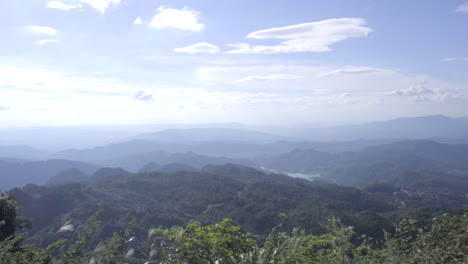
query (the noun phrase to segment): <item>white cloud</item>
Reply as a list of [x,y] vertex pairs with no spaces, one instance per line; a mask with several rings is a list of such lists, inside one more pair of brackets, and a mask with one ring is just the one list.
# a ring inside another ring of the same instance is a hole
[[143,21],[142,20],[140,16],[139,16],[134,20],[133,25],[138,25],[142,24]]
[[75,0],[75,2],[82,2],[80,3],[75,3],[71,4],[65,3],[61,1],[48,1],[46,5],[49,8],[59,9],[64,10],[68,10],[82,8],[82,3],[86,4],[96,9],[100,12],[103,13],[108,9],[111,4],[116,6],[120,4],[121,0]]
[[52,35],[56,35],[57,34],[57,30],[53,28],[44,26],[43,26],[32,25],[27,27],[35,33],[38,34]]
[[332,19],[315,22],[293,25],[284,27],[267,29],[253,32],[247,35],[247,38],[260,39],[278,39],[285,40],[278,45],[270,46],[252,46],[246,43],[228,44],[235,49],[226,53],[282,53],[305,52],[320,52],[331,51],[330,46],[336,43],[350,38],[365,37],[374,30],[366,26],[366,20],[359,18],[341,18],[339,19]]
[[453,57],[449,58],[445,58],[440,61],[444,62],[459,61],[468,61],[468,58],[458,58]]
[[411,86],[405,89],[403,89],[395,90],[389,93],[390,95],[403,96],[419,96],[423,95],[434,94],[435,92],[435,90],[430,89],[422,85],[418,85],[416,86]]
[[182,53],[187,53],[191,54],[200,53],[217,53],[220,51],[218,47],[217,46],[206,42],[201,42],[203,43],[198,43],[185,47],[179,48],[175,48],[174,51]]
[[87,4],[96,9],[102,13],[104,13],[108,7],[112,4],[116,6],[120,4],[121,0],[79,0],[83,3]]
[[63,10],[69,10],[79,8],[83,7],[78,3],[76,4],[66,4],[60,1],[48,1],[46,5],[49,8],[51,8]]
[[239,81],[239,82],[258,81],[275,81],[286,80],[302,78],[302,76],[293,75],[289,74],[270,74],[272,75],[254,76],[248,76],[237,81]]
[[466,2],[465,2],[456,8],[456,10],[457,12],[468,13],[468,1]]
[[369,67],[353,66],[350,66],[346,67],[327,72],[322,73],[316,76],[319,77],[326,77],[342,75],[351,74],[362,74],[373,73],[383,71],[383,70],[375,68]]
[[463,88],[462,90],[453,88],[444,87],[428,88],[427,85],[414,85],[404,89],[398,89],[388,93],[388,95],[402,97],[406,97],[411,99],[412,101],[421,103],[427,102],[444,103],[449,101],[460,100],[464,100],[468,99],[468,94]]
[[37,45],[42,46],[50,43],[57,42],[57,40],[53,39],[43,39],[45,40],[40,40],[35,42]]
[[440,61],[446,62],[459,60],[456,58],[445,58]]
[[157,9],[158,13],[153,17],[149,26],[157,29],[172,28],[190,31],[197,32],[201,31],[204,27],[204,25],[198,22],[200,16],[200,12],[193,10],[189,9],[187,6],[182,9],[176,9],[168,8],[164,6],[161,6]]

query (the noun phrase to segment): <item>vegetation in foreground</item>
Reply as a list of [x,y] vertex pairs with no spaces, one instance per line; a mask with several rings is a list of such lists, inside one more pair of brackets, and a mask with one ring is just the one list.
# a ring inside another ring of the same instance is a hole
[[174,227],[170,229],[151,228],[145,241],[136,242],[132,232],[136,222],[134,218],[125,230],[101,241],[93,241],[95,232],[100,224],[99,218],[100,212],[91,217],[87,222],[73,231],[74,226],[63,226],[57,233],[58,241],[46,247],[36,247],[25,243],[20,235],[16,235],[12,230],[23,226],[24,220],[16,216],[16,205],[14,200],[3,193],[0,202],[0,263],[64,264],[87,263],[101,264],[120,263],[261,263],[429,263],[468,263],[468,213],[461,215],[452,215],[444,214],[433,218],[430,224],[424,225],[410,218],[403,219],[395,227],[395,233],[385,233],[384,241],[374,241],[364,236],[356,239],[353,228],[342,224],[338,219],[331,217],[325,226],[329,233],[318,236],[308,235],[301,229],[297,228],[289,232],[278,232],[276,226],[261,245],[251,234],[241,232],[240,227],[233,225],[230,219],[225,219],[216,224],[203,226],[198,222],[192,221],[184,227]]

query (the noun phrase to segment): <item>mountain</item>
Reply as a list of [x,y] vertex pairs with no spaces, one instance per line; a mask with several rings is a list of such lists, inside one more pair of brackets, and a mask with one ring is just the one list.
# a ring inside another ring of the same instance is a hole
[[98,145],[107,144],[135,135],[135,133],[131,132],[111,126],[107,127],[101,127],[77,126],[75,127],[42,127],[20,128],[0,128],[0,145],[24,145],[36,148],[54,151],[71,148],[77,148],[92,147]]
[[286,139],[282,137],[266,133],[248,130],[225,128],[192,128],[190,129],[171,129],[150,133],[142,134],[136,137],[138,139],[162,142],[194,143],[197,142],[237,142],[264,143],[277,141]]
[[113,168],[105,167],[107,168],[102,168],[93,173],[89,178],[90,182],[94,184],[99,183],[103,183],[111,181],[115,178],[132,175],[131,173],[121,168]]
[[436,116],[427,116],[402,118],[386,121],[374,122],[357,125],[352,125],[321,128],[312,128],[297,130],[296,137],[312,141],[333,141],[348,140],[365,139],[369,140],[374,139],[386,139],[393,138],[418,139],[441,138],[466,138],[468,134],[468,123],[465,118],[452,118],[438,115]]
[[[383,140],[360,140],[352,141],[332,142],[280,141],[262,144],[237,142],[227,142],[223,141],[215,142],[183,143],[167,143],[144,140],[134,140],[117,143],[86,149],[72,149],[58,152],[51,155],[53,158],[75,160],[100,164],[104,166],[123,166],[116,163],[108,163],[112,160],[121,160],[125,157],[140,156],[148,156],[148,153],[195,153],[206,156],[220,156],[233,159],[253,159],[262,156],[270,156],[291,151],[297,149],[314,149],[325,152],[338,152],[359,150],[365,147],[399,141],[395,139],[385,139]],[[143,159],[149,163],[157,160],[149,160]],[[133,170],[139,166],[131,166]],[[119,163],[125,164],[125,160]]]
[[69,169],[75,168],[88,175],[96,171],[99,167],[95,165],[88,163],[66,160],[29,161],[17,162],[0,161],[0,189],[9,189],[17,186],[21,186],[32,183],[37,184],[45,184],[49,178],[55,176],[60,172]]
[[202,168],[200,172],[215,175],[219,175],[235,179],[243,182],[248,183],[259,181],[269,181],[294,183],[298,183],[309,184],[311,181],[289,177],[287,177],[283,174],[272,173],[268,173],[249,167],[241,165],[235,164],[225,164],[223,165],[208,165]]
[[458,171],[468,171],[468,145],[459,145],[443,144],[426,140],[407,140],[403,141],[365,148],[359,151],[330,154],[311,150],[297,150],[258,161],[261,166],[278,171],[303,173],[320,174],[323,178],[328,179],[340,184],[356,186],[362,186],[382,181],[386,181],[399,174],[406,171],[416,171],[424,169],[431,169],[455,173]]
[[466,203],[466,196],[468,193],[468,177],[465,177],[437,171],[427,170],[415,172],[405,172],[390,180],[389,183],[397,187],[409,189],[424,192],[435,193],[445,195],[455,195],[465,199],[464,200]]
[[[345,216],[348,223],[357,223],[361,221],[360,212],[368,211],[378,214],[392,211],[397,208],[386,201],[380,201],[358,189],[308,181],[280,175],[270,175],[253,169],[231,165],[204,168],[205,172],[195,172],[120,174],[111,177],[91,185],[71,184],[48,186],[27,185],[23,188],[16,188],[10,191],[22,205],[21,215],[31,218],[34,224],[30,232],[30,240],[38,244],[47,243],[56,236],[56,228],[69,221],[75,224],[79,224],[100,209],[104,209],[101,220],[103,224],[98,234],[101,237],[121,229],[132,216],[137,216],[136,238],[144,240],[148,228],[155,225],[166,227],[184,224],[191,220],[199,220],[205,223],[214,223],[229,216],[237,223],[241,224],[245,230],[255,234],[264,235],[270,232],[273,227],[284,221],[284,228],[289,229],[294,226],[302,226],[310,232],[316,231],[321,232],[325,231],[321,225],[330,215]],[[383,226],[390,226],[390,222],[382,216],[376,216]],[[291,216],[285,221],[278,216],[281,212]],[[370,227],[378,229],[374,222]],[[225,175],[214,174],[220,172]]]
[[320,171],[322,167],[327,167],[334,159],[335,155],[331,154],[310,149],[295,149],[295,150],[282,154],[270,157],[260,161],[261,166],[271,169],[288,172],[304,173],[311,172],[315,172]]
[[198,169],[188,165],[179,163],[171,163],[163,165],[160,165],[156,163],[152,162],[144,166],[140,169],[140,172],[145,172],[147,173],[152,172],[156,172],[171,173],[181,171],[198,171]]
[[70,168],[72,169],[67,169],[63,171],[61,171],[54,176],[50,178],[47,182],[48,185],[57,185],[71,183],[84,183],[88,182],[89,179],[87,175],[81,171],[75,168]]
[[132,141],[121,144],[117,144],[85,150],[73,150],[57,153],[54,157],[62,157],[70,159],[93,163],[105,167],[120,167],[129,171],[136,172],[149,163],[154,162],[161,165],[173,163],[184,164],[196,168],[201,168],[206,165],[213,164],[221,164],[232,163],[241,164],[249,166],[255,166],[255,163],[247,159],[240,159],[202,155],[193,152],[177,153],[172,153],[158,150],[152,151],[146,151],[152,148],[151,144],[146,144],[146,141]]
[[[103,168],[90,177],[99,180],[87,185],[77,183],[47,186],[29,185],[9,191],[22,205],[21,214],[32,219],[33,225],[27,239],[39,245],[45,245],[56,239],[57,229],[67,223],[78,226],[97,211],[103,210],[101,217],[102,225],[96,234],[97,239],[108,236],[124,227],[133,216],[137,216],[137,227],[135,231],[135,239],[141,243],[146,242],[147,230],[152,226],[161,226],[167,228],[194,220],[207,224],[215,223],[226,217],[230,218],[244,230],[260,236],[267,234],[275,227],[280,231],[290,230],[294,227],[302,227],[308,232],[319,234],[325,232],[323,224],[330,215],[338,217],[346,224],[355,226],[358,233],[382,239],[383,235],[382,229],[392,230],[391,222],[404,215],[413,214],[420,219],[430,219],[433,215],[462,208],[466,203],[462,188],[467,184],[458,186],[456,180],[442,186],[435,194],[428,190],[437,187],[437,182],[431,185],[429,178],[434,177],[425,175],[396,178],[394,183],[371,186],[363,190],[317,181],[313,182],[277,174],[267,173],[243,166],[228,164],[226,165],[206,166],[200,172],[179,171],[172,173],[157,172],[132,174],[119,169]],[[417,181],[426,182],[418,187]],[[455,193],[450,193],[452,187]]]
[[51,152],[30,147],[23,145],[3,145],[5,146],[0,146],[0,157],[4,157],[17,159],[30,160],[40,160],[46,158],[49,154],[50,156]]
[[125,156],[136,154],[143,153],[160,150],[158,147],[158,144],[148,141],[138,140],[126,141],[128,142],[115,143],[97,147],[86,149],[73,149],[61,151],[53,154],[53,158],[60,158],[74,160],[86,161],[90,161],[98,162],[102,160],[110,160]]

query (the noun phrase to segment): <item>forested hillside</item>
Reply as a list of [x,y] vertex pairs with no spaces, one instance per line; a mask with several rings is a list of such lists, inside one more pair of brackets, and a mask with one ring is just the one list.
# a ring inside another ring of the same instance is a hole
[[358,151],[330,154],[309,149],[297,150],[264,159],[259,161],[262,166],[279,171],[320,174],[322,178],[327,179],[339,184],[361,187],[370,184],[392,181],[394,177],[409,171],[436,170],[445,174],[458,175],[461,183],[466,184],[468,168],[468,145],[458,144],[443,144],[427,140],[404,140],[377,146],[367,147]]
[[[327,233],[320,235],[307,235],[303,229],[297,228],[280,233],[282,222],[275,226],[263,242],[256,240],[252,234],[242,232],[240,228],[232,223],[232,219],[224,219],[217,223],[205,226],[194,220],[184,226],[174,226],[170,229],[159,228],[150,228],[145,236],[141,237],[141,243],[134,234],[136,218],[132,219],[124,229],[106,237],[100,237],[101,217],[103,211],[99,211],[77,227],[69,221],[59,228],[55,236],[55,242],[45,247],[38,247],[25,243],[22,237],[15,234],[15,228],[24,227],[24,220],[15,213],[17,205],[14,199],[4,193],[0,193],[0,204],[2,221],[0,231],[0,260],[4,263],[33,263],[40,264],[63,263],[94,263],[98,264],[119,263],[197,263],[236,263],[243,264],[292,263],[346,263],[466,263],[468,246],[468,215],[439,215],[426,222],[419,222],[412,218],[406,218],[396,223],[392,233],[386,233],[383,240],[377,242],[366,236],[357,237],[353,227],[344,225],[336,217],[330,217],[323,226]],[[286,218],[287,214],[281,213],[279,218]]]
[[[23,188],[16,188],[10,191],[22,206],[20,213],[33,221],[28,240],[43,246],[53,240],[57,228],[68,222],[79,224],[99,210],[103,210],[102,219],[104,224],[99,230],[100,237],[104,237],[121,228],[134,216],[138,219],[136,232],[140,237],[144,236],[146,228],[153,225],[169,228],[174,225],[183,225],[194,219],[204,224],[212,224],[224,218],[230,218],[244,230],[263,238],[276,226],[281,223],[281,230],[287,230],[300,226],[308,232],[319,234],[325,232],[322,224],[331,216],[340,217],[345,224],[355,226],[357,233],[380,239],[383,239],[383,230],[391,231],[393,222],[406,215],[413,215],[425,220],[441,212],[459,212],[467,204],[462,191],[450,193],[446,190],[452,186],[439,186],[440,192],[426,193],[428,185],[415,188],[411,184],[399,181],[384,188],[375,187],[364,190],[317,181],[310,181],[277,174],[269,174],[250,168],[238,165],[206,166],[201,172],[181,171],[170,173],[155,172],[134,174],[116,170],[100,170],[85,183],[65,183],[48,186],[27,185]],[[288,216],[281,218],[281,213]]]

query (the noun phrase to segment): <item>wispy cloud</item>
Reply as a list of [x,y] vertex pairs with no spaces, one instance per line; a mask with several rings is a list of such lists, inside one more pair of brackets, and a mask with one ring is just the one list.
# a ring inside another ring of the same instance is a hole
[[57,30],[51,27],[41,26],[33,25],[28,26],[28,28],[32,31],[37,34],[51,35],[55,35],[57,34]]
[[93,8],[97,9],[99,12],[103,13],[109,8],[111,4],[115,6],[117,6],[120,4],[121,0],[79,0],[83,3],[87,4]]
[[468,1],[466,2],[465,2],[457,7],[456,10],[458,12],[464,13],[468,13]]
[[445,58],[440,61],[445,62],[460,61],[468,61],[468,58],[458,58],[452,57],[450,58]]
[[83,6],[79,3],[75,4],[68,4],[64,3],[61,1],[48,1],[46,5],[46,7],[56,9],[64,10],[68,10],[80,8]]
[[133,25],[138,25],[142,24],[143,21],[142,20],[140,16],[139,16],[134,20]]
[[50,43],[57,42],[57,40],[53,39],[43,39],[45,40],[40,40],[35,42],[36,44],[37,45],[42,46]]
[[235,49],[226,53],[282,53],[305,52],[325,52],[331,50],[330,46],[336,43],[351,38],[364,37],[374,30],[366,26],[367,24],[366,20],[359,18],[342,18],[338,19],[332,19],[315,22],[294,25],[283,27],[267,29],[253,32],[247,35],[247,38],[260,39],[278,39],[285,40],[278,45],[270,46],[252,46],[246,43],[228,44]]
[[293,75],[289,74],[270,74],[272,75],[256,76],[248,76],[237,81],[239,81],[239,82],[258,81],[263,81],[261,82],[268,81],[275,81],[286,80],[302,78],[302,76]]
[[175,9],[169,8],[165,6],[160,6],[157,10],[157,14],[153,17],[151,22],[149,26],[157,29],[172,28],[190,31],[197,32],[201,31],[204,27],[204,25],[198,22],[200,16],[200,12],[191,9],[185,6],[183,9]]
[[203,43],[198,43],[185,47],[179,48],[175,48],[174,51],[182,53],[196,54],[197,53],[217,53],[220,51],[218,47],[217,46],[206,42],[201,42]]
[[346,67],[327,72],[322,73],[316,76],[319,77],[326,77],[342,75],[355,74],[362,74],[373,73],[383,71],[383,70],[376,68],[369,67],[353,66],[350,66]]

